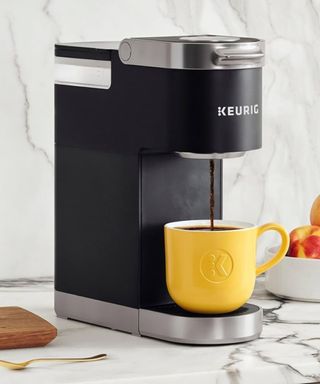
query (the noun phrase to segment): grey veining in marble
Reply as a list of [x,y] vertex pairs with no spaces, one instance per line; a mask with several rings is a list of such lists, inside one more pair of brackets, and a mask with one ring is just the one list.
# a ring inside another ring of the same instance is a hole
[[[224,200],[224,218],[260,223],[277,220],[289,229],[307,223],[311,203],[320,190],[320,131],[319,127],[320,99],[320,6],[319,0],[143,0],[90,0],[31,0],[27,1],[3,0],[0,4],[0,31],[1,35],[0,78],[1,89],[0,96],[0,172],[2,179],[0,194],[1,269],[0,278],[26,277],[51,275],[53,269],[53,43],[68,41],[119,40],[125,37],[152,35],[202,34],[206,33],[256,36],[266,39],[267,54],[264,75],[264,126],[263,149],[249,153],[243,158],[225,161]],[[261,248],[274,242],[275,237],[267,236],[261,241]]]
[[14,281],[1,284],[0,293],[0,305],[19,305],[44,317],[58,328],[58,338],[45,348],[1,351],[1,358],[16,361],[42,356],[84,356],[107,352],[110,358],[106,361],[83,365],[79,364],[46,366],[41,365],[18,374],[0,368],[0,383],[21,384],[57,383],[62,384],[76,383],[89,384],[131,383],[154,384],[166,383],[175,384],[189,384],[193,383],[210,384],[246,383],[250,384],[314,383],[320,381],[320,304],[306,303],[280,300],[265,291],[263,279],[259,278],[251,302],[260,305],[264,308],[264,327],[261,337],[254,341],[237,345],[206,347],[179,345],[127,334],[77,322],[56,318],[53,309],[53,284],[47,279],[24,281],[21,287],[21,281]]
[[26,278],[10,279],[6,279],[0,280],[0,291],[2,287],[3,288],[7,288],[11,287],[16,288],[20,288],[29,287],[27,288],[34,287],[38,287],[40,284],[42,288],[46,285],[50,285],[51,286],[53,282],[53,278],[51,277],[40,277],[36,278]]

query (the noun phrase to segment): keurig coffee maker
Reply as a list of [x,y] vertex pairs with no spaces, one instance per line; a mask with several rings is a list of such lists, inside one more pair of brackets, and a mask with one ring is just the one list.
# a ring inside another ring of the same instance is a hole
[[207,315],[188,312],[178,307],[169,296],[166,285],[163,227],[166,222],[208,218],[209,159],[215,159],[215,218],[222,218],[222,159],[243,155],[247,151],[261,148],[261,130],[262,68],[264,57],[264,42],[254,38],[204,35],[176,37],[130,38],[118,43],[103,42],[60,44],[56,47],[55,116],[56,223],[55,244],[55,310],[59,317],[74,319],[131,333],[180,343],[199,344],[222,344],[242,342],[258,337],[262,328],[262,309],[249,303],[229,314]]

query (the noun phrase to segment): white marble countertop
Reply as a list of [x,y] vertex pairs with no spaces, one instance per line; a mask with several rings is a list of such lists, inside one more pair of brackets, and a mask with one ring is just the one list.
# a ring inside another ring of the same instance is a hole
[[88,356],[100,353],[108,353],[109,359],[100,362],[86,363],[38,365],[23,371],[9,371],[0,367],[0,384],[49,384],[54,383],[65,384],[69,383],[84,384],[136,383],[143,384],[175,383],[173,384],[208,383],[269,383],[306,383],[320,381],[320,304],[280,300],[266,293],[263,287],[263,281],[259,281],[251,302],[258,304],[264,308],[264,328],[260,339],[248,343],[226,346],[207,347],[183,346],[131,335],[73,321],[56,318],[53,308],[53,289],[52,282],[43,280],[12,281],[0,282],[0,306],[14,305],[23,307],[38,314],[52,323],[58,328],[58,337],[50,344],[44,348],[5,350],[0,352],[0,359],[21,361],[36,357],[73,356]]

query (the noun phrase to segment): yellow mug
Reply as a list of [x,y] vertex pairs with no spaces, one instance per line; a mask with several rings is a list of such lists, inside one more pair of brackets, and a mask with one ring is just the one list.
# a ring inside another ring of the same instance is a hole
[[[256,276],[266,271],[277,264],[285,255],[289,246],[289,236],[283,227],[274,223],[270,223],[259,226],[247,223],[221,220],[215,220],[215,226],[222,228],[211,232],[208,228],[210,224],[209,220],[193,220],[169,223],[164,226],[165,242],[166,274],[166,282],[169,293],[174,302],[187,311],[206,314],[212,314],[227,313],[235,310],[242,306],[251,297],[254,287]],[[256,267],[256,248],[257,238],[267,230],[275,230],[281,235],[282,243],[275,256],[260,266]]]

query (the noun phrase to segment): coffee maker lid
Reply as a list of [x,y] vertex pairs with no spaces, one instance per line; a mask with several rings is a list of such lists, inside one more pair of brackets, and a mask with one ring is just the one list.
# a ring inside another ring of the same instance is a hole
[[121,60],[124,64],[142,66],[172,69],[205,70],[234,69],[256,68],[264,66],[264,59],[265,45],[264,40],[255,38],[230,36],[210,35],[193,35],[191,36],[147,37],[135,38],[128,38],[121,41],[119,48],[119,55]]

